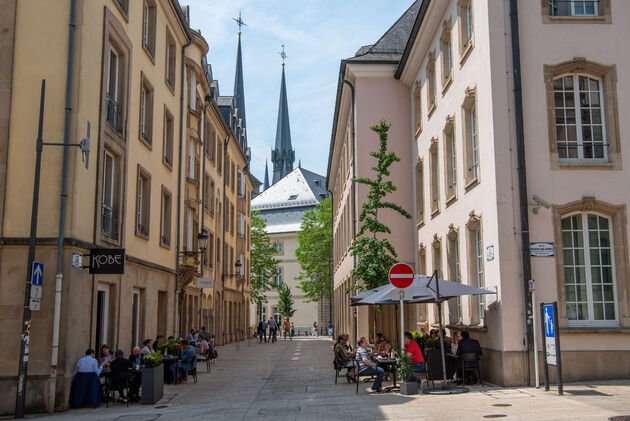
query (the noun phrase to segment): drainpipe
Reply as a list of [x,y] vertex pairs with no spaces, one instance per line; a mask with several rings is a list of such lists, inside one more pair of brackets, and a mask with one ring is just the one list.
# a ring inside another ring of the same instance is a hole
[[518,19],[518,0],[510,0],[510,14],[512,45],[513,77],[514,87],[515,116],[517,151],[517,166],[519,190],[520,223],[521,229],[521,242],[523,282],[524,314],[525,329],[524,346],[523,354],[526,383],[530,387],[529,356],[529,348],[532,341],[532,326],[529,318],[532,313],[529,297],[529,279],[531,279],[531,265],[529,249],[529,226],[527,202],[527,187],[525,153],[523,111],[521,77],[520,45]]
[[180,279],[180,258],[179,258],[181,246],[181,211],[182,181],[182,173],[181,169],[182,165],[183,133],[185,82],[185,50],[193,41],[190,37],[186,44],[182,46],[181,55],[180,90],[180,115],[178,164],[177,204],[177,221],[176,260],[176,274],[175,283],[174,306],[174,336],[178,338],[180,333],[179,324],[179,299],[180,295],[179,291]]
[[[329,299],[329,314],[330,322],[333,323],[333,339],[335,336],[334,332],[336,328],[333,318],[333,313],[334,281],[334,238],[331,242],[331,259],[330,272],[332,287],[332,293]],[[331,231],[333,231],[334,224],[333,201],[333,193],[331,190],[327,190],[330,196],[331,204]]]
[[220,323],[221,337],[223,341],[222,344],[225,345],[225,331],[224,327],[225,319],[225,280],[226,278],[225,273],[227,253],[227,249],[225,244],[226,232],[226,227],[225,222],[227,210],[226,207],[226,184],[229,173],[226,163],[228,142],[229,142],[229,133],[224,141],[222,170],[223,172],[223,213],[222,211],[223,217],[221,222],[222,226],[222,256],[223,254],[222,263],[222,286],[221,309],[221,318]]
[[[64,146],[63,150],[61,184],[59,220],[59,230],[57,246],[57,255],[55,285],[53,331],[51,353],[48,405],[48,411],[50,414],[54,413],[55,407],[59,342],[61,303],[63,282],[63,249],[65,225],[66,204],[67,192],[67,177],[69,162],[69,148]],[[71,0],[70,4],[69,15],[66,77],[65,98],[64,131],[64,144],[68,145],[70,142],[70,128],[71,106],[73,58],[74,50],[75,12],[76,0]]]
[[[206,165],[206,156],[205,156],[207,137],[207,120],[206,111],[209,104],[209,95],[205,99],[203,110],[203,145],[201,154],[202,160],[202,174],[201,178],[202,194],[201,219],[200,231],[204,230],[205,207],[206,197],[205,185],[206,181],[205,171]],[[199,318],[199,327],[206,325],[202,322],[203,296],[203,288],[200,288]],[[201,276],[203,279],[206,248],[201,252],[201,271],[200,269]]]
[[[352,179],[356,179],[356,167],[355,144],[356,132],[355,109],[355,89],[352,83],[344,78],[343,83],[349,86],[351,93],[351,99],[352,115],[351,119],[352,131]],[[357,223],[356,212],[356,186],[353,181],[351,186],[352,202],[352,215],[353,225],[352,223],[353,241],[356,236],[357,231],[356,228]],[[354,316],[354,323],[355,339],[358,340],[358,310],[355,308],[353,312]],[[353,258],[353,270],[357,265],[357,257],[356,254]],[[353,275],[353,282],[356,286],[356,282]]]

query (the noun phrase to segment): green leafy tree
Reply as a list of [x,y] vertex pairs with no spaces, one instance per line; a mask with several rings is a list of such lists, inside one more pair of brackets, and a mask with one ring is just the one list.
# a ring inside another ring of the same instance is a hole
[[250,285],[250,301],[258,307],[267,300],[265,293],[271,289],[270,279],[274,274],[279,261],[274,257],[277,252],[271,241],[269,236],[266,231],[266,221],[258,216],[259,212],[253,211],[251,218],[251,228],[250,232],[251,240],[251,246],[250,269],[251,276]]
[[323,298],[331,299],[333,290],[332,275],[332,266],[333,262],[332,249],[333,240],[332,235],[332,199],[325,199],[315,208],[305,211],[302,220],[301,231],[297,232],[298,246],[295,253],[302,270],[296,279],[300,280],[299,289],[303,291],[308,301],[318,301]]
[[278,307],[278,311],[283,318],[288,318],[293,317],[296,311],[293,306],[294,302],[292,296],[290,287],[286,283],[282,283],[278,288],[279,298]]
[[[390,176],[390,166],[401,159],[392,151],[388,150],[388,131],[391,125],[382,119],[380,124],[370,128],[379,135],[380,145],[378,151],[369,154],[377,160],[376,166],[372,168],[376,178],[361,178],[353,179],[354,183],[364,184],[369,187],[367,199],[363,204],[359,218],[360,228],[354,239],[350,249],[352,255],[357,257],[357,263],[353,271],[353,277],[364,281],[363,289],[372,289],[387,283],[389,270],[397,261],[397,253],[385,234],[391,234],[391,230],[382,220],[384,215],[378,212],[382,209],[388,209],[410,220],[411,215],[399,205],[385,200],[388,195],[397,190],[396,186],[386,178]],[[355,290],[361,288],[354,286]]]

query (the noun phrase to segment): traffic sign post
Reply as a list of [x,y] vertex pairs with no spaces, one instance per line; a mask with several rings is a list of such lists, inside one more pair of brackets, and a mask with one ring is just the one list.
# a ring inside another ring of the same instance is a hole
[[396,263],[389,271],[388,277],[390,282],[397,290],[392,291],[392,299],[398,299],[400,303],[400,325],[401,329],[400,336],[400,343],[401,349],[403,349],[404,339],[404,303],[405,299],[411,299],[407,296],[412,294],[408,287],[413,283],[414,271],[409,264],[401,263]]
[[549,391],[550,387],[548,365],[556,366],[558,379],[558,394],[563,396],[563,385],[561,359],[561,354],[557,316],[557,301],[550,303],[540,303],[541,325],[541,331],[543,340],[544,358],[544,370],[545,390]]

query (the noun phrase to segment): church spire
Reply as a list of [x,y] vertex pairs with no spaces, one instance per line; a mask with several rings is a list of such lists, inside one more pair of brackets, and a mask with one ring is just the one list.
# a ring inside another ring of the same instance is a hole
[[247,149],[247,141],[246,122],[245,105],[244,82],[242,61],[241,42],[242,27],[246,25],[242,19],[240,11],[239,13],[239,17],[234,19],[239,27],[235,77],[234,88],[234,101],[238,114],[238,118],[240,121],[240,127],[236,131],[239,143],[244,151]]
[[268,162],[266,159],[265,171],[263,189],[263,191],[268,189],[269,187],[269,179],[268,166]]
[[272,152],[273,172],[273,182],[274,184],[281,179],[287,174],[293,170],[293,166],[295,159],[295,153],[292,147],[291,140],[289,117],[285,75],[285,61],[287,57],[284,51],[284,45],[282,45],[282,51],[280,54],[282,58],[282,72],[277,125],[277,129],[275,143],[275,147]]

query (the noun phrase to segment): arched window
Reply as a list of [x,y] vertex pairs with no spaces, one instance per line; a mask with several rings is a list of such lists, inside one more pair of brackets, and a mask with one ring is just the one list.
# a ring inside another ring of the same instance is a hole
[[562,218],[561,223],[563,255],[564,278],[566,299],[566,314],[569,321],[569,325],[608,324],[616,325],[618,321],[616,303],[616,282],[612,233],[612,224],[610,218],[591,212],[583,212],[569,215]]
[[563,75],[554,79],[553,84],[558,157],[562,160],[607,160],[607,148],[604,115],[604,100],[601,79],[584,74],[573,74]]

